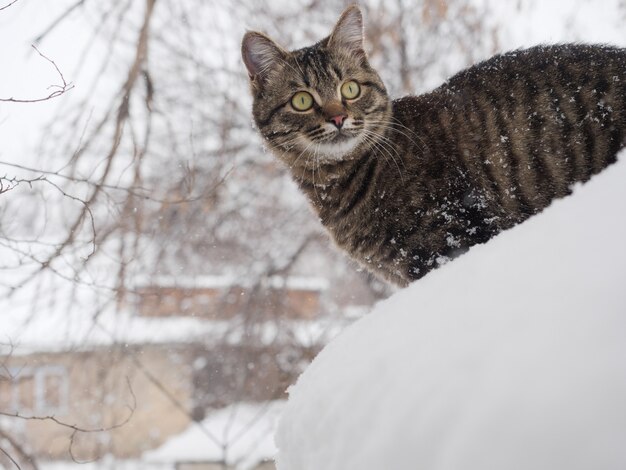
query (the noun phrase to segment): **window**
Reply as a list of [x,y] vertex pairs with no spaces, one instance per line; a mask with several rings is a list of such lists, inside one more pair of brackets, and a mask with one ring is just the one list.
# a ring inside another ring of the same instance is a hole
[[61,366],[45,366],[37,369],[35,376],[35,394],[36,408],[38,413],[52,414],[65,412],[67,406],[68,386],[67,370]]
[[29,413],[43,415],[59,414],[66,411],[68,399],[68,376],[66,368],[62,366],[49,365],[35,368],[17,368],[11,371],[10,385],[10,410],[24,415]]

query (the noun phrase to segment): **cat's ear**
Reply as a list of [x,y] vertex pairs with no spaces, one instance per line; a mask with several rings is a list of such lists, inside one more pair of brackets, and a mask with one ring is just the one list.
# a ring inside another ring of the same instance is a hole
[[331,48],[343,48],[348,50],[355,55],[366,57],[363,44],[364,39],[363,28],[363,20],[361,11],[358,5],[353,4],[343,12],[335,26],[329,38],[328,46]]
[[288,53],[279,46],[267,36],[258,32],[248,31],[244,36],[242,42],[242,57],[250,78],[253,83],[262,83],[274,69],[278,68],[281,63],[285,58]]

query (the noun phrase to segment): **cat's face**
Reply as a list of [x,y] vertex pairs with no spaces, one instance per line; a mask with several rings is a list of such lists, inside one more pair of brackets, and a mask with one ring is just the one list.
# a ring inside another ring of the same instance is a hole
[[288,163],[307,165],[349,158],[366,146],[375,145],[385,126],[390,112],[390,101],[380,77],[369,65],[363,47],[362,18],[358,7],[351,7],[344,12],[331,35],[314,46],[291,52],[285,51],[261,33],[249,32],[243,38],[242,53],[250,78],[254,100],[253,114],[260,132],[276,153]]

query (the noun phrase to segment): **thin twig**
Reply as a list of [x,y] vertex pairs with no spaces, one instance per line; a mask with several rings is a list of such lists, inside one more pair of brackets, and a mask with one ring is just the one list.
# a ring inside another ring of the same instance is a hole
[[137,399],[127,376],[126,380],[129,391],[133,400],[131,405],[126,404],[126,408],[129,410],[129,415],[122,421],[108,427],[92,428],[84,428],[74,424],[67,423],[57,418],[53,415],[40,416],[36,415],[23,415],[18,412],[11,413],[0,410],[0,416],[19,419],[29,421],[49,421],[78,433],[97,433],[108,432],[119,428],[127,424],[132,418],[137,406]]
[[36,178],[29,179],[25,179],[14,177],[10,177],[6,176],[0,177],[0,194],[2,194],[12,190],[19,186],[20,184],[24,183],[28,184],[32,188],[33,183],[45,180],[45,176],[40,176]]
[[21,470],[21,467],[13,457],[6,451],[2,448],[0,446],[0,452],[2,452],[15,466],[18,470]]
[[135,354],[131,354],[131,359],[148,380],[180,411],[191,420],[204,435],[217,446],[221,448],[222,444],[218,438],[207,428],[201,423],[194,420],[193,416],[189,413],[186,406],[180,402],[176,396],[150,371],[146,367]]
[[[11,167],[35,173],[53,176],[69,181],[77,183],[83,183],[93,187],[97,186],[105,189],[122,191],[141,199],[163,204],[171,205],[195,202],[204,198],[209,194],[217,189],[217,187],[224,183],[232,171],[232,168],[228,171],[213,185],[201,194],[183,198],[170,199],[156,198],[146,194],[150,189],[138,186],[133,186],[133,188],[93,181],[87,178],[82,178],[71,176],[55,171],[44,170],[23,165],[0,160],[0,165]],[[5,176],[5,183],[9,180]],[[33,182],[42,177],[32,180]],[[0,193],[4,192],[0,190]]]
[[[14,189],[22,183],[28,183],[32,190],[32,184],[36,182],[43,182],[50,185],[56,189],[65,197],[78,202],[83,205],[83,210],[88,214],[91,225],[92,237],[90,241],[92,246],[91,252],[86,256],[85,261],[89,259],[96,251],[96,234],[95,219],[92,211],[88,203],[84,200],[76,196],[69,194],[59,186],[42,175],[32,179],[19,179],[14,177],[10,178],[6,177],[0,177],[0,195]],[[41,267],[47,267],[49,263],[44,262]]]
[[[30,466],[33,470],[38,470],[38,466],[34,460],[34,457],[27,452],[11,435],[1,429],[0,430],[0,438],[4,439],[16,453],[19,457],[20,460],[29,462]],[[19,470],[22,468],[17,462],[14,457],[10,455],[6,450],[0,448],[0,450]]]
[[8,8],[17,2],[19,0],[14,0],[12,1],[8,4],[2,7],[0,7],[0,11],[4,10]]
[[72,11],[83,4],[86,0],[79,0],[69,7],[60,15],[38,36],[34,40],[35,43],[38,43],[57,26],[66,18],[67,18]]
[[35,45],[30,46],[44,59],[53,65],[61,80],[62,84],[60,85],[52,85],[48,88],[54,88],[55,90],[46,97],[31,99],[17,99],[12,97],[10,98],[0,98],[0,102],[23,103],[35,103],[49,100],[62,95],[73,88],[75,86],[70,82],[68,83],[59,68],[53,60],[49,58],[39,51]]

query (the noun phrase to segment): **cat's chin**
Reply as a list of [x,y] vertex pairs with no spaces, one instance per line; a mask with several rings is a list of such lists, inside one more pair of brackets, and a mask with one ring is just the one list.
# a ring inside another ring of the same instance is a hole
[[357,147],[360,142],[360,138],[355,137],[340,136],[342,137],[332,141],[318,144],[315,149],[317,155],[328,161],[339,160],[343,159],[351,154]]

